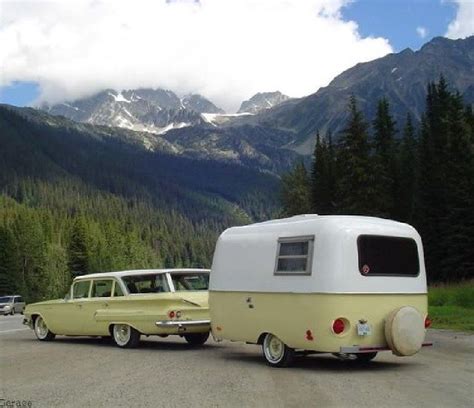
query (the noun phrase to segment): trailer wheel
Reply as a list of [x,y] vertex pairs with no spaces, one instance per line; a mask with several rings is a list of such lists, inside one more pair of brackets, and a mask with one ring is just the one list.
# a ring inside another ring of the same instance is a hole
[[209,332],[205,332],[207,333],[193,333],[184,335],[185,340],[191,345],[196,346],[200,346],[202,345],[208,340],[209,336]]
[[374,359],[376,357],[377,353],[378,352],[372,352],[370,353],[359,353],[355,354],[356,360],[357,362],[362,363],[367,363]]
[[293,362],[295,353],[294,354],[294,349],[290,348],[277,337],[270,333],[266,333],[262,346],[263,354],[267,362],[270,366],[277,367],[285,367],[289,366]]

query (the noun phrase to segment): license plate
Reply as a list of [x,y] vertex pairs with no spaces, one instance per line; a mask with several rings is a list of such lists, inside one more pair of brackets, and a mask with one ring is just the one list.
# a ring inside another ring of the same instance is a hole
[[371,335],[371,328],[369,324],[367,323],[358,323],[357,326],[357,332],[359,336],[366,336]]

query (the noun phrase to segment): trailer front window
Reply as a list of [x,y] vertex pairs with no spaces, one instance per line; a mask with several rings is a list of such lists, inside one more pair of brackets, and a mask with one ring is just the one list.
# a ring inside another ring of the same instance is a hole
[[405,276],[410,277],[418,276],[420,268],[417,245],[413,239],[409,238],[372,235],[360,235],[357,240],[359,259],[359,270],[362,275],[367,276]]
[[312,258],[314,242],[314,236],[305,236],[303,237],[290,237],[280,238],[278,241],[278,250],[274,275],[310,275],[312,267]]

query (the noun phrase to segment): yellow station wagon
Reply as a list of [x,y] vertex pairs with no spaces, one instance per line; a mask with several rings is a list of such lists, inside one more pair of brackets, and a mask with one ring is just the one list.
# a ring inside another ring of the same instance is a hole
[[170,335],[178,335],[184,337],[191,345],[201,345],[208,339],[210,328],[208,297],[209,270],[199,269],[163,269],[161,270],[141,270],[101,273],[81,276],[74,279],[69,292],[64,299],[53,300],[31,304],[26,307],[24,323],[34,330],[37,338],[42,341],[49,341],[54,339],[56,335],[77,336],[97,336],[112,337],[117,346],[124,348],[136,347],[139,343],[141,335],[157,335],[163,337]]

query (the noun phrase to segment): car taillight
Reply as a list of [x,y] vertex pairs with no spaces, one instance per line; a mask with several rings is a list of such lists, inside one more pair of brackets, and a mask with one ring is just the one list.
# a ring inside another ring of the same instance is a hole
[[429,318],[428,314],[425,318],[425,322],[424,323],[425,329],[429,328],[431,326],[432,322],[433,321]]
[[175,313],[174,311],[170,311],[168,314],[169,318],[173,319],[175,317]]
[[338,318],[339,319],[334,320],[332,327],[333,332],[336,334],[340,334],[344,331],[345,327],[345,323],[344,322],[342,319]]

